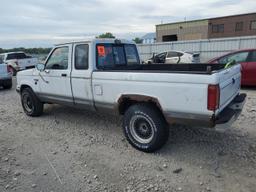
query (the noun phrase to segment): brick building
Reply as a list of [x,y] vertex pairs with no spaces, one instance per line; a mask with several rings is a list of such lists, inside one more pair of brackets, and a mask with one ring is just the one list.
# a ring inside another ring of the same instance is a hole
[[156,36],[157,42],[175,41],[194,40],[202,39],[221,38],[230,37],[247,36],[256,35],[256,13],[250,13],[246,14],[236,15],[221,17],[198,20],[171,23],[156,25]]

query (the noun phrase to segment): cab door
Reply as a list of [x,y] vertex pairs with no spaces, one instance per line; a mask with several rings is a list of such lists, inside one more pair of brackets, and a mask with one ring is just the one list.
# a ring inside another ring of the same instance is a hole
[[71,88],[70,78],[71,64],[71,60],[72,46],[71,44],[69,45],[65,45],[56,47],[51,53],[47,60],[45,64],[45,70],[39,73],[40,94],[39,95],[42,99],[43,100],[49,101],[53,101],[57,103],[73,103],[73,98]]
[[71,76],[71,81],[73,93],[74,100],[74,104],[80,108],[86,108],[84,109],[94,110],[93,100],[92,93],[91,81],[92,67],[91,69],[92,65],[90,67],[89,63],[92,63],[91,58],[95,58],[91,56],[92,52],[88,43],[79,43],[78,44],[74,44],[73,51],[73,60]]

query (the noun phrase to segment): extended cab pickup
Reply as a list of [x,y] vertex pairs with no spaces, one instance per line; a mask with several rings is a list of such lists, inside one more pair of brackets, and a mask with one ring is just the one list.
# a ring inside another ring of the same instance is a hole
[[37,63],[38,65],[38,59],[25,54],[24,52],[8,52],[10,53],[6,53],[0,54],[0,57],[4,62],[6,64],[10,67],[10,71],[11,70],[13,75],[16,75],[17,71],[23,70],[26,69],[34,68]]
[[46,60],[45,64],[38,64],[36,68],[19,72],[17,76],[17,90],[20,94],[23,108],[26,114],[30,116],[38,116],[42,114],[44,103],[55,103],[102,112],[110,111],[114,114],[123,115],[123,131],[130,144],[141,151],[152,152],[158,149],[167,141],[169,133],[169,124],[178,123],[194,124],[206,127],[213,127],[217,124],[227,123],[241,111],[246,95],[240,94],[240,84],[241,74],[239,64],[227,67],[220,64],[194,64],[164,65],[158,64],[142,65],[135,44],[124,40],[104,39],[97,39],[88,41],[75,42],[57,45],[51,52]]

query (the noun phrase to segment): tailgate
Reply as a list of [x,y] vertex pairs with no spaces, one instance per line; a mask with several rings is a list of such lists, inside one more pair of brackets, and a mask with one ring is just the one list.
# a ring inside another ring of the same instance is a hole
[[235,65],[231,67],[223,70],[219,73],[220,91],[220,111],[228,105],[240,91],[241,73],[240,65]]

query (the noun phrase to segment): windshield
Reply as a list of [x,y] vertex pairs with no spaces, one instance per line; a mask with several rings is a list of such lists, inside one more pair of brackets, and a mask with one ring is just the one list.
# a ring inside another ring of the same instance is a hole
[[105,68],[121,66],[133,65],[137,65],[140,64],[139,57],[137,51],[136,46],[132,44],[98,44],[97,47],[97,67],[100,68]]

